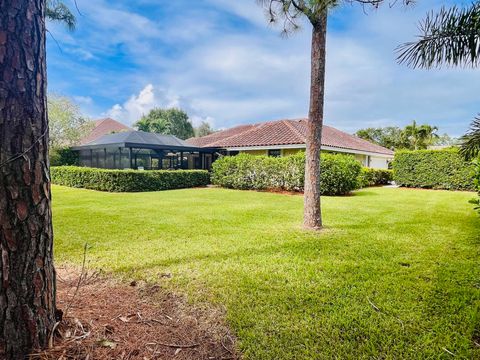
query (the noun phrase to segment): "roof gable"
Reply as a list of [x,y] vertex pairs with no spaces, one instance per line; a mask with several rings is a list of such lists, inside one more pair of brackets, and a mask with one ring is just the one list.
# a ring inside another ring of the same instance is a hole
[[105,119],[100,119],[93,122],[94,126],[90,133],[80,141],[80,144],[86,144],[91,142],[99,138],[104,135],[121,132],[128,131],[133,131],[133,129],[113,119],[109,118],[103,118]]

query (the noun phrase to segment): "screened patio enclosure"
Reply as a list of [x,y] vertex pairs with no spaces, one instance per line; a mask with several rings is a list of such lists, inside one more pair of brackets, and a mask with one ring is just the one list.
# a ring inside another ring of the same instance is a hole
[[215,149],[193,147],[184,141],[172,135],[164,135],[139,131],[130,131],[105,135],[85,145],[73,147],[73,151],[79,151],[79,160],[80,166],[99,168],[112,169],[169,170],[182,169],[201,169],[210,170],[212,163],[215,159]]

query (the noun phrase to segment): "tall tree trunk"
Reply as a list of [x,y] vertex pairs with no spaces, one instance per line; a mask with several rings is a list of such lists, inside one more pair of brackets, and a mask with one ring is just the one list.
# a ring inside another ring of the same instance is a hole
[[48,124],[46,104],[45,11],[45,0],[0,0],[0,254],[0,352],[4,353],[0,358],[23,359],[34,349],[45,347],[55,322],[55,274],[52,257],[53,236],[51,218],[51,202],[48,154]]
[[321,177],[320,158],[321,143],[324,109],[325,71],[326,51],[327,14],[328,10],[324,9],[320,15],[318,21],[313,24],[311,59],[311,78],[310,101],[309,117],[307,125],[306,150],[305,185],[304,194],[304,228],[318,230],[322,228],[321,202],[320,195],[320,181]]

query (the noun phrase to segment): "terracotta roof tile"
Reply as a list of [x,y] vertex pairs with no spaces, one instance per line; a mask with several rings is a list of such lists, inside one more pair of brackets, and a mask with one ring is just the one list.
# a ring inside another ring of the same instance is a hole
[[133,129],[113,119],[109,118],[105,118],[94,121],[94,127],[90,133],[86,137],[82,139],[80,143],[81,145],[89,143],[99,138],[104,135],[121,132],[128,131],[132,131]]
[[[241,125],[227,130],[221,131],[199,138],[191,138],[186,141],[192,145],[203,147],[217,147],[221,148],[238,147],[246,147],[265,146],[305,144],[307,119],[299,119],[295,120],[281,120],[255,124]],[[329,126],[324,126],[322,137],[322,145],[344,149],[348,149],[382,154],[387,155],[393,155],[393,151],[341,131]]]

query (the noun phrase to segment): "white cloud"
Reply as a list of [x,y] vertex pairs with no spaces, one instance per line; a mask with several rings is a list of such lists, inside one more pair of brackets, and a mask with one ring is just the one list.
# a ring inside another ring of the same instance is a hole
[[148,84],[137,95],[133,95],[126,101],[122,105],[116,104],[106,111],[104,115],[128,124],[133,124],[155,107],[164,108],[180,108],[187,112],[192,122],[195,126],[200,124],[203,120],[214,126],[214,118],[210,116],[203,116],[197,113],[189,103],[183,100],[177,95],[171,91],[157,88],[152,84]]
[[[88,62],[72,60],[68,63],[53,45],[50,50],[49,69],[50,86],[56,91],[66,88],[65,93],[78,93],[78,86],[87,87],[80,92],[95,99],[89,108],[99,114],[107,110],[112,116],[130,124],[155,106],[179,106],[186,110],[194,122],[209,119],[218,127],[228,127],[241,123],[262,121],[278,118],[305,116],[308,110],[310,73],[310,31],[308,26],[288,39],[279,38],[279,29],[270,29],[256,1],[208,0],[193,3],[187,0],[169,2],[160,7],[155,0],[107,2],[103,0],[78,0],[83,16],[79,18],[78,33],[83,32],[81,36],[54,32],[59,41],[75,48],[87,49],[95,58]],[[331,13],[327,49],[326,122],[348,131],[379,124],[404,124],[414,119],[439,125],[441,130],[457,135],[463,132],[476,112],[480,90],[480,71],[459,70],[415,71],[396,64],[394,49],[400,42],[412,40],[417,32],[416,25],[428,9],[439,6],[436,0],[424,0],[410,11],[398,6],[392,9],[386,6],[365,16],[360,6],[342,6]],[[71,79],[54,72],[54,68],[68,69]]]

